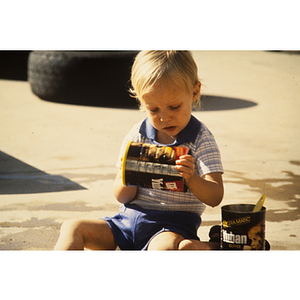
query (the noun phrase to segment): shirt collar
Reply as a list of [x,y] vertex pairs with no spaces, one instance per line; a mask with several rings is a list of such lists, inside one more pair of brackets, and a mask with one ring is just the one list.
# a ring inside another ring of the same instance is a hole
[[[191,116],[190,120],[186,127],[179,133],[178,137],[172,144],[168,144],[168,146],[177,146],[181,144],[187,143],[194,142],[198,133],[200,129],[201,125],[200,121],[198,120],[193,116]],[[151,140],[152,143],[157,144],[161,144],[155,140],[156,136],[156,130],[152,125],[148,118],[146,118],[142,123],[139,130],[139,133]]]

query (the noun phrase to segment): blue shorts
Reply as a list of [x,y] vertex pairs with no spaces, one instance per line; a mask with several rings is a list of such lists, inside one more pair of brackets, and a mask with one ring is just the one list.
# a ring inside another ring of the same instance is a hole
[[130,204],[122,205],[121,204],[119,213],[113,217],[107,217],[103,218],[109,225],[112,231],[117,244],[121,250],[147,250],[148,245],[152,238],[158,234],[165,231],[169,231],[177,233],[181,235],[186,239],[193,239],[198,240],[197,231],[201,223],[201,218],[197,213],[177,211],[163,211],[144,209],[136,205]]

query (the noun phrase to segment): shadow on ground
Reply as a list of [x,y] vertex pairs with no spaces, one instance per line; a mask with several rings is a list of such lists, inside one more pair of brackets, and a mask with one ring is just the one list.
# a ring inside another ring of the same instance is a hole
[[[289,171],[282,171],[282,177],[280,178],[254,179],[250,179],[246,177],[244,173],[240,172],[228,171],[228,172],[232,177],[238,180],[226,180],[226,183],[232,183],[244,185],[248,186],[250,191],[256,191],[261,194],[266,194],[268,198],[272,199],[276,201],[280,201],[284,202],[290,209],[283,209],[285,208],[267,210],[267,221],[274,222],[291,221],[295,221],[300,219],[300,175],[295,174]],[[300,161],[290,161],[290,163],[296,165],[300,165]]]
[[230,110],[237,109],[249,108],[257,105],[258,104],[252,101],[234,98],[225,97],[219,96],[205,95],[201,95],[202,110],[205,111]]
[[62,176],[58,175],[52,175],[42,171],[27,164],[5,153],[0,151],[0,194],[19,194],[38,193],[57,192],[61,191],[82,190],[86,189],[86,188]]
[[0,51],[0,77],[1,79],[12,80],[23,81],[27,81],[27,70],[28,56],[29,58],[30,51]]

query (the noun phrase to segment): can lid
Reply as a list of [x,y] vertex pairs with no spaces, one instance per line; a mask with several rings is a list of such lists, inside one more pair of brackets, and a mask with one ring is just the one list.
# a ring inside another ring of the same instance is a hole
[[129,141],[127,145],[123,156],[122,165],[122,182],[123,186],[126,186],[125,176],[125,172],[126,162],[127,157],[130,146],[133,141]]

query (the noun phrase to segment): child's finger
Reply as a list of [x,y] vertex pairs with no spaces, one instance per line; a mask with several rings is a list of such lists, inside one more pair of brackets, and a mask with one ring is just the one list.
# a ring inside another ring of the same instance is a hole
[[193,161],[193,157],[190,155],[183,155],[178,158],[180,159],[186,159],[192,161]]
[[188,167],[192,169],[194,169],[194,163],[193,158],[191,158],[188,156],[182,156],[177,160],[176,161],[176,165],[183,165]]
[[193,164],[189,161],[185,161],[188,162],[185,166],[185,164],[177,164],[175,167],[178,171],[181,176],[184,177],[185,181],[188,182],[190,178],[194,175],[194,169]]
[[179,174],[184,178],[187,183],[189,180],[193,175],[193,173],[190,169],[186,168],[186,170],[178,170]]
[[182,165],[177,165],[175,166],[176,170],[178,170],[180,172],[190,174],[194,173],[194,169],[190,166]]

